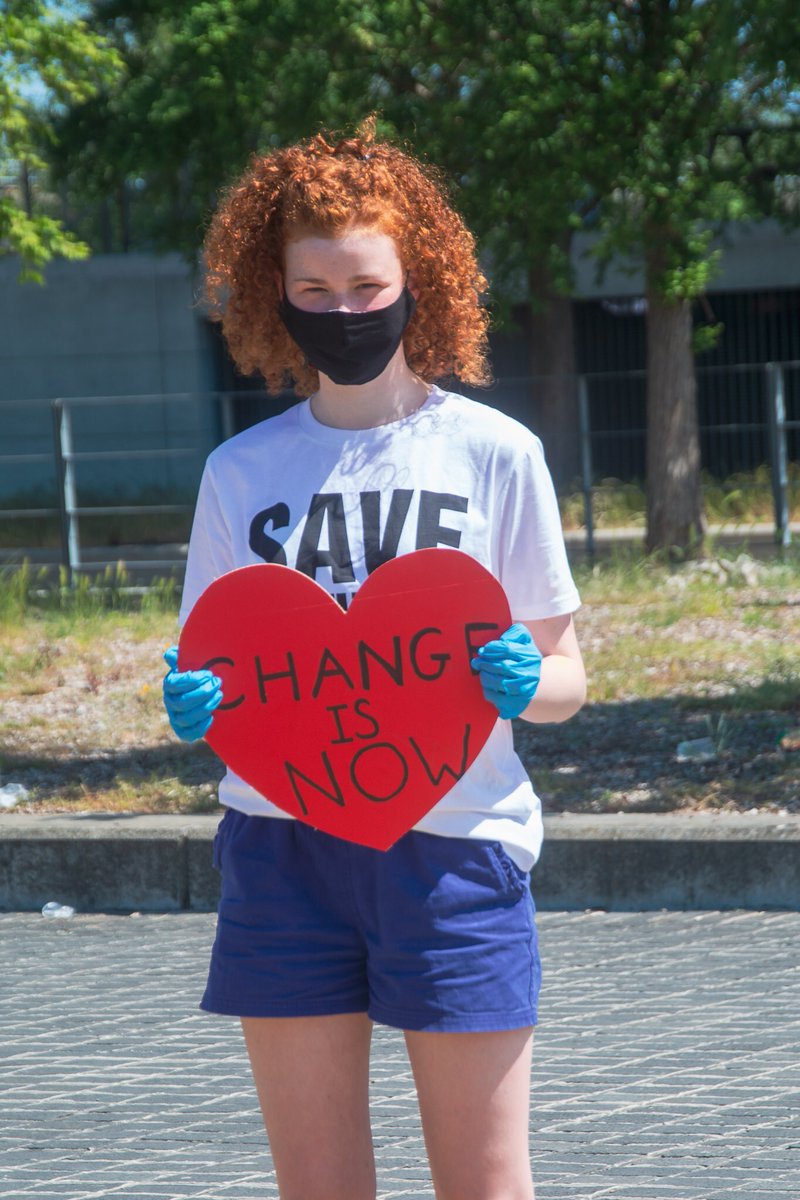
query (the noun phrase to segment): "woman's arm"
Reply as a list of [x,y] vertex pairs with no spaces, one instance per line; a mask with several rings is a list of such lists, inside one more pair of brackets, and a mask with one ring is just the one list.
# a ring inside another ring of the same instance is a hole
[[522,719],[535,723],[562,722],[575,714],[586,701],[586,676],[572,616],[566,615],[524,622],[542,656],[540,681],[533,698],[521,715]]

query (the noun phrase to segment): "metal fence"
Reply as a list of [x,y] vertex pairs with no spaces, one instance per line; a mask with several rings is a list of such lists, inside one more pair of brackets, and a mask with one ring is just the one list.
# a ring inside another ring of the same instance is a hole
[[[712,462],[719,477],[766,466],[769,473],[775,543],[787,547],[792,538],[789,462],[800,459],[800,360],[787,362],[696,368],[702,465]],[[578,376],[579,427],[586,550],[592,556],[595,551],[595,500],[598,480],[609,474],[618,479],[643,478],[645,454],[646,371],[590,373]]]
[[[0,503],[0,520],[4,523],[57,517],[60,540],[60,563],[67,571],[70,584],[80,571],[96,571],[116,564],[119,556],[105,559],[93,555],[90,562],[85,561],[80,529],[83,518],[179,514],[192,514],[194,501],[149,504],[145,502],[87,504],[80,501],[79,467],[86,464],[124,465],[184,460],[190,466],[187,475],[190,491],[195,491],[206,453],[218,442],[238,432],[234,416],[234,399],[242,393],[216,392],[57,398],[52,400],[7,401],[0,404],[0,447],[8,438],[3,419],[14,409],[22,411],[27,419],[24,434],[17,433],[17,440],[46,443],[45,449],[21,453],[0,453],[0,475],[11,467],[36,468],[52,475],[51,491],[55,504],[11,508]],[[132,408],[134,415],[148,406],[167,406],[171,409],[211,407],[213,418],[209,437],[196,436],[202,428],[195,419],[189,432],[195,435],[190,445],[151,444],[134,448],[125,444],[125,429],[116,431],[120,444],[110,448],[78,448],[81,440],[76,434],[76,414]],[[136,558],[136,570],[183,568],[186,557]]]
[[[182,514],[188,519],[205,455],[216,444],[277,408],[262,392],[217,392],[160,395],[62,398],[45,401],[13,401],[0,403],[0,447],[9,441],[3,422],[14,409],[27,420],[27,436],[15,439],[41,448],[15,453],[0,452],[0,482],[8,469],[50,471],[52,504],[0,508],[0,523],[23,522],[33,518],[57,519],[60,536],[60,561],[72,583],[79,572],[95,572],[118,562],[118,557],[86,556],[80,523],[87,518]],[[701,420],[701,441],[705,459],[714,448],[716,458],[735,470],[766,464],[769,470],[775,542],[785,547],[791,542],[789,461],[800,454],[800,361],[705,369],[697,369],[702,416],[716,418]],[[645,372],[592,373],[578,376],[579,430],[584,548],[592,557],[597,541],[596,500],[599,483],[610,473],[622,481],[643,475]],[[136,462],[182,464],[185,499],[167,502],[82,503],[80,471],[90,465],[129,469]],[[160,428],[152,444],[132,446],[132,433],[117,429],[117,445],[88,445],[87,424],[77,429],[79,414],[118,413],[125,407],[134,421],[153,404],[174,415],[169,436]],[[136,570],[181,570],[186,559],[181,551],[173,557],[138,558]],[[510,392],[523,381],[499,381],[491,400],[502,407],[504,382]]]

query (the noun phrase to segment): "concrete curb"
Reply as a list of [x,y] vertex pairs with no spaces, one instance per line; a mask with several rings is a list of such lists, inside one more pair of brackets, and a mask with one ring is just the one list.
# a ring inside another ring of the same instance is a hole
[[[800,815],[625,815],[589,816],[566,814],[545,818],[545,845],[533,876],[533,890],[538,909],[576,911],[593,908],[620,911],[666,909],[800,909]],[[84,911],[211,911],[216,908],[220,885],[211,861],[211,844],[220,816],[159,816],[128,814],[32,815],[11,813],[0,818],[0,911],[37,910],[52,899]]]
[[568,814],[545,818],[545,843],[532,880],[538,907],[547,910],[605,909],[610,911],[740,909],[800,909],[800,816],[719,814],[671,815],[624,814],[594,817]]

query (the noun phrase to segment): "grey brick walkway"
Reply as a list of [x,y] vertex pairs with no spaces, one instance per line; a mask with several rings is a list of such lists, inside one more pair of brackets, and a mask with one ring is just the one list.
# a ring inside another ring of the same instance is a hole
[[[798,985],[800,913],[675,913],[543,914],[540,921],[546,978],[536,1049],[531,1143],[539,1200],[798,1200],[800,1196],[800,989]],[[277,1196],[237,1023],[196,1011],[214,920],[207,914],[174,914],[137,917],[86,915],[61,923],[30,914],[1,914],[0,919],[0,1191],[1,1200],[96,1200],[262,1200]],[[432,1197],[401,1035],[377,1028],[374,1047],[374,1121],[382,1197]]]

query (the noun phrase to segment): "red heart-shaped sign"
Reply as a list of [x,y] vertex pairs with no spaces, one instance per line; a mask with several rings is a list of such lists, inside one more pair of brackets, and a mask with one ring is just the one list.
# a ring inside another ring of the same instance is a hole
[[387,849],[422,818],[467,770],[486,741],[499,715],[485,698],[470,662],[477,647],[500,635],[511,623],[508,602],[498,581],[472,557],[455,549],[425,549],[388,561],[368,576],[345,613],[322,587],[298,571],[279,565],[256,565],[237,569],[217,579],[197,601],[182,631],[179,648],[179,670],[209,667],[223,679],[223,702],[205,739],[236,774],[283,810],[325,832],[378,849]]

